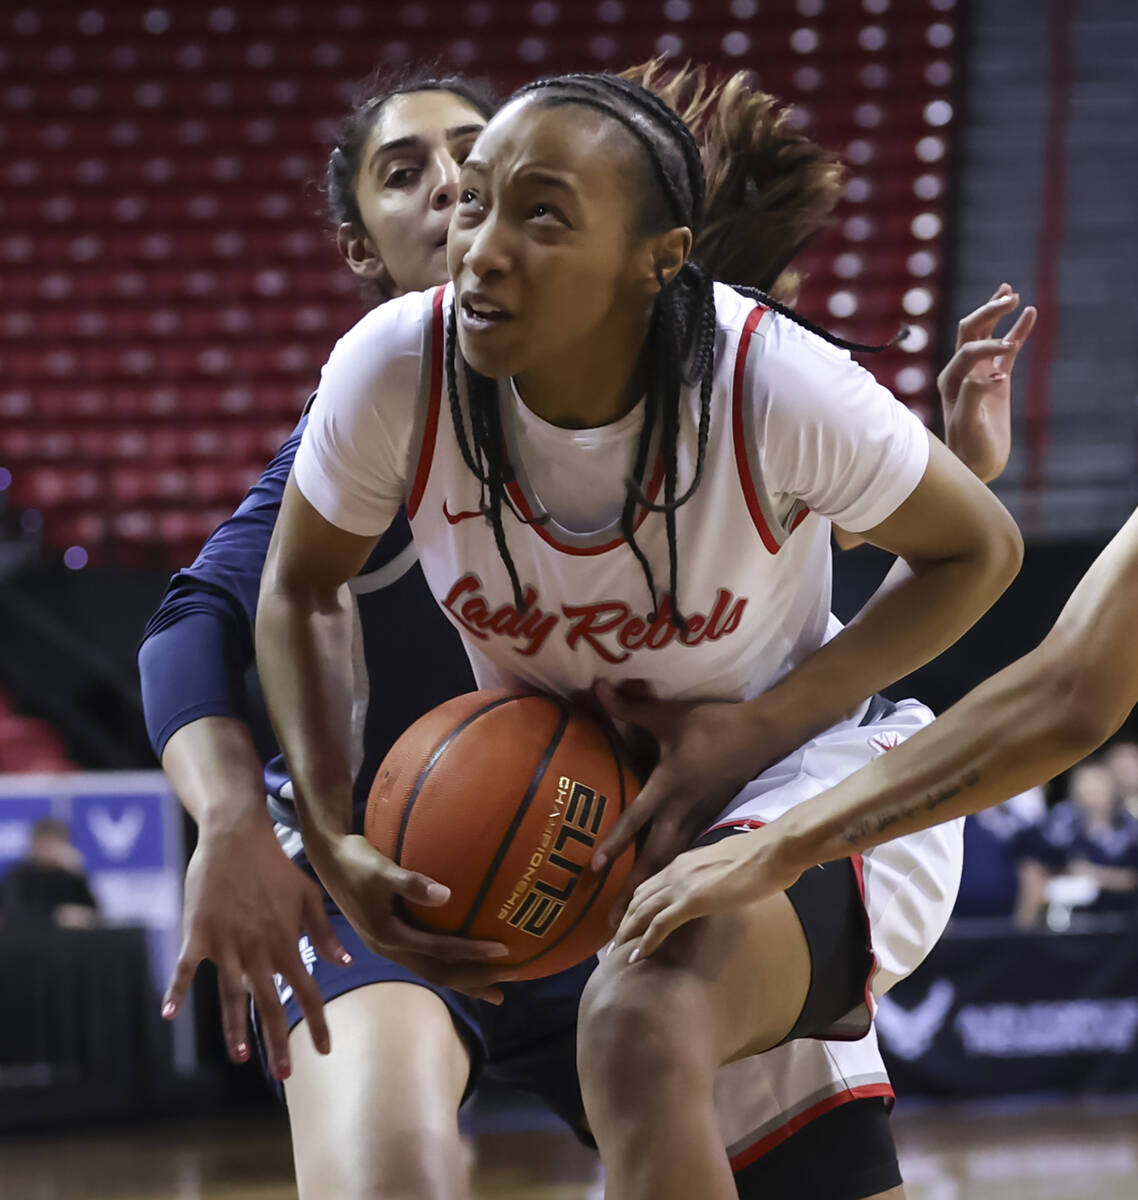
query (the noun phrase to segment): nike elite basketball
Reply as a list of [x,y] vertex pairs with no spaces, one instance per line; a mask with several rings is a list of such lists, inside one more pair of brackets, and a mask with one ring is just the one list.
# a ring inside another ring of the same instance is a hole
[[567,969],[595,953],[611,936],[607,915],[634,861],[632,848],[598,874],[588,867],[593,851],[640,789],[612,732],[561,698],[542,694],[481,690],[452,699],[423,716],[402,735],[383,760],[371,789],[365,820],[365,837],[386,856],[451,888],[451,897],[445,907],[404,906],[408,920],[435,931],[503,942],[511,951],[504,963],[520,970],[519,979],[537,978]]

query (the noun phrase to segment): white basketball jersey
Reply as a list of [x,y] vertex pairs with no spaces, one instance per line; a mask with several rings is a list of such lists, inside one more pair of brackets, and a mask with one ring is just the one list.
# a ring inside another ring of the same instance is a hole
[[[506,538],[527,602],[521,612],[481,508],[480,484],[464,462],[447,396],[442,359],[450,288],[435,290],[423,312],[424,335],[417,432],[411,444],[407,507],[424,572],[434,594],[465,640],[480,687],[526,684],[567,695],[588,688],[599,677],[645,679],[660,698],[748,699],[763,691],[826,640],[830,614],[830,522],[812,512],[802,497],[774,489],[765,477],[763,443],[768,415],[763,396],[766,343],[774,326],[805,350],[807,369],[821,351],[827,372],[846,371],[862,391],[870,377],[841,352],[726,287],[717,287],[716,363],[705,461],[695,494],[676,511],[680,609],[688,626],[682,632],[669,620],[667,539],[664,514],[638,510],[635,539],[653,569],[659,603],[653,605],[644,572],[616,519],[590,532],[573,532],[543,504],[542,480],[526,478],[519,429],[520,399],[507,380],[498,386],[506,452],[517,479],[507,487],[514,511],[503,507]],[[898,410],[901,430],[891,470],[879,471],[880,485],[871,508],[893,510],[920,478],[928,451],[923,429],[887,392],[871,382],[873,407]],[[677,494],[684,494],[695,476],[700,389],[687,386],[682,392]],[[661,499],[664,463],[653,447],[643,488],[653,502]],[[572,456],[553,469],[573,473]],[[588,459],[576,458],[583,476]]]

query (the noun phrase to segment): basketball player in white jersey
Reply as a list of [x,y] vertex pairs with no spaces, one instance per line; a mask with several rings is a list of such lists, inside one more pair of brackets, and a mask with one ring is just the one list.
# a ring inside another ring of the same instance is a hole
[[[308,853],[329,890],[372,947],[456,986],[485,986],[508,972],[443,962],[450,946],[395,919],[392,895],[439,902],[446,885],[399,870],[351,833],[349,760],[343,743],[351,692],[341,587],[405,499],[430,587],[466,641],[480,684],[529,683],[568,695],[600,679],[644,681],[673,706],[672,731],[663,733],[661,770],[672,782],[661,822],[676,822],[678,806],[724,810],[716,828],[741,829],[773,818],[931,719],[914,701],[893,710],[864,698],[944,649],[989,606],[1018,568],[1019,536],[1006,512],[885,390],[812,332],[727,288],[712,288],[686,255],[701,218],[703,179],[691,133],[651,96],[606,77],[567,77],[526,92],[490,123],[467,163],[447,256],[457,287],[395,301],[359,324],[334,351],[289,485],[265,572],[257,628],[260,673],[293,774]],[[917,965],[945,924],[960,873],[958,826],[912,838],[838,871],[806,873],[798,891],[692,927],[663,953],[636,964],[619,948],[596,971],[582,1006],[579,1059],[589,1119],[617,1196],[727,1196],[735,1193],[713,1102],[717,1067],[732,1061],[739,1079],[772,1047],[785,1057],[817,1035],[860,1038],[868,1030],[874,995]],[[845,632],[829,618],[829,520],[904,557],[913,572],[879,592]],[[786,1194],[842,1197],[901,1194],[897,1175],[841,1180],[840,1162],[823,1186]],[[761,1142],[763,1132],[744,1112],[726,1118],[732,1157]],[[669,587],[657,588],[655,572],[667,563]]]

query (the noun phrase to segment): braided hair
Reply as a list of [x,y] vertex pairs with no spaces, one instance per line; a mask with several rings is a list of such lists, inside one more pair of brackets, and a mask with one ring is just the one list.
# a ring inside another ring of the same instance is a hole
[[[623,536],[642,569],[650,597],[649,622],[656,622],[661,610],[681,633],[687,628],[678,600],[677,510],[693,496],[702,478],[709,432],[715,361],[716,315],[712,276],[690,258],[670,281],[660,281],[640,362],[644,378],[645,414],[620,520]],[[642,148],[650,172],[640,215],[642,232],[648,235],[676,227],[688,227],[697,243],[705,218],[705,180],[700,148],[690,129],[666,102],[634,81],[610,74],[569,74],[541,80],[522,87],[514,96],[537,95],[546,106],[574,105],[591,109],[619,123]],[[464,462],[481,484],[481,509],[493,531],[496,545],[508,574],[519,613],[527,609],[531,594],[523,589],[506,541],[502,509],[508,508],[520,522],[527,522],[510,501],[506,488],[516,477],[505,453],[496,383],[463,363],[470,416],[469,438],[460,401],[457,364],[457,316],[453,305],[447,325],[446,381],[453,425]],[[699,386],[700,403],[695,470],[690,485],[678,496],[678,454],[682,388]],[[662,600],[658,595],[654,568],[636,539],[637,510],[664,514],[668,549],[669,586]],[[836,345],[851,350],[878,350],[833,336],[758,289],[738,286],[739,290]],[[664,469],[663,503],[653,503],[644,492],[650,451],[658,433]]]

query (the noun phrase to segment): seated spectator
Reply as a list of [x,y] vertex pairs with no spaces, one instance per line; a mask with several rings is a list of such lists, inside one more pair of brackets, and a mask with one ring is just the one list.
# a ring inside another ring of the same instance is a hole
[[1116,788],[1123,806],[1131,816],[1138,818],[1138,743],[1127,740],[1113,742],[1103,756],[1106,765],[1113,775]]
[[59,820],[44,818],[33,826],[28,857],[10,869],[0,881],[0,918],[7,929],[16,929],[48,923],[70,928],[90,928],[98,922],[98,906],[85,877],[82,856],[72,843],[68,826]]
[[1093,882],[1093,898],[1080,907],[1083,912],[1096,912],[1138,909],[1138,821],[1123,808],[1112,773],[1100,759],[1076,766],[1068,775],[1068,800],[1053,807],[1041,823],[1031,826],[1017,836],[1014,851],[1019,867],[1019,893],[1016,909],[1016,922],[1024,927],[1037,923],[1045,910],[1049,880],[1058,876],[1079,877]]
[[963,871],[958,898],[953,913],[954,918],[1009,917],[1014,913],[1017,897],[1017,866],[1015,848],[1017,840],[1025,830],[1043,820],[1047,811],[1045,790],[1039,786],[968,818],[965,825],[964,840],[965,850]]

